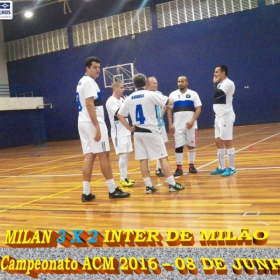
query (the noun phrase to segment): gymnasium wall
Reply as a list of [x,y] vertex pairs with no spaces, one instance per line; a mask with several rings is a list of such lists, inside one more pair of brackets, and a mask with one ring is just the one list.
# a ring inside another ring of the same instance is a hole
[[[156,76],[159,83],[159,89],[166,95],[177,88],[177,76],[186,75],[189,80],[189,88],[198,92],[203,104],[201,116],[198,121],[199,128],[213,128],[214,114],[212,108],[212,81],[215,64],[226,64],[229,69],[229,77],[235,82],[236,88],[234,99],[234,105],[237,126],[254,124],[273,123],[280,121],[280,60],[279,56],[280,48],[280,5],[271,5],[249,10],[160,29],[153,22],[154,30],[134,35],[134,39],[128,36],[74,48],[72,44],[71,28],[69,28],[69,35],[70,45],[69,49],[40,56],[14,61],[8,63],[9,84],[35,84],[39,86],[45,103],[52,103],[53,109],[44,109],[44,118],[47,141],[54,141],[78,139],[77,122],[77,111],[75,101],[75,96],[77,81],[84,75],[84,61],[87,56],[94,55],[102,58],[102,66],[121,64],[135,61],[135,66],[138,72],[142,72],[148,76]],[[104,88],[102,72],[97,80],[102,92],[104,105],[111,93],[110,89]],[[15,114],[14,118],[10,116],[5,120],[7,128],[17,122],[22,126],[19,116]],[[26,138],[25,145],[28,139],[21,134],[29,134],[31,128],[13,131],[13,136]],[[8,137],[2,140],[1,148],[9,145]],[[155,11],[153,7],[153,18],[155,21]]]
[[[3,27],[2,20],[0,20],[0,86],[4,84],[8,84],[8,76],[6,63],[5,50],[4,40]],[[0,91],[0,98],[1,96],[1,89]]]

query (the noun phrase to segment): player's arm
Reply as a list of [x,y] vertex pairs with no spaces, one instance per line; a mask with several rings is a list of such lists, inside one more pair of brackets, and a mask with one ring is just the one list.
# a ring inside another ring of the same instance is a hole
[[135,128],[130,126],[128,122],[127,122],[125,117],[118,113],[117,112],[117,116],[119,120],[123,125],[125,128],[132,132],[133,132]]
[[195,108],[195,111],[192,119],[188,122],[186,126],[188,129],[192,128],[195,122],[198,118],[201,113],[201,106],[199,106]]
[[214,99],[216,99],[220,98],[225,95],[227,94],[221,89],[218,89],[217,86],[217,84],[214,84],[213,87],[213,93]]
[[168,106],[167,109],[167,115],[169,127],[169,131],[173,133],[174,133],[175,129],[173,125],[172,114],[173,116],[173,111],[172,107]]
[[220,82],[219,78],[213,77],[213,95],[214,99],[218,99],[225,95],[226,94],[222,89],[218,88],[217,87],[219,82]]
[[94,140],[98,142],[101,138],[101,134],[98,120],[97,119],[96,111],[95,108],[94,103],[94,99],[93,97],[89,97],[85,99],[85,103],[88,113],[93,124],[96,130],[96,134],[94,138]]

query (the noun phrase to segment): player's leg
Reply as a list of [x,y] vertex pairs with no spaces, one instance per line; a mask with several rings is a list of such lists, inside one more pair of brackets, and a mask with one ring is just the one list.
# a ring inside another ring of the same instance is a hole
[[173,175],[172,176],[170,165],[167,156],[168,156],[165,145],[162,138],[159,133],[153,132],[152,134],[147,137],[148,143],[147,141],[146,149],[148,156],[151,160],[158,159],[160,159],[161,165],[167,181],[169,186],[169,191],[176,191],[184,189],[184,186],[180,184],[175,182]]
[[152,133],[139,132],[135,132],[134,135],[134,142],[135,156],[135,160],[139,160],[140,162],[140,168],[143,179],[145,186],[145,190],[146,194],[150,194],[156,191],[156,189],[152,184],[150,176],[149,167],[149,156],[146,149],[146,145],[148,145],[150,140],[150,135],[152,135]]
[[174,175],[175,177],[183,175],[183,166],[182,168],[183,162],[183,155],[184,145],[188,144],[187,143],[185,135],[185,131],[178,131],[176,130],[174,135],[175,143],[175,151],[176,169]]
[[192,173],[197,173],[197,170],[194,165],[195,163],[196,154],[196,150],[195,148],[196,146],[197,130],[196,128],[190,128],[192,129],[187,129],[187,136],[186,134],[187,140],[188,155],[189,165],[189,172]]
[[115,139],[114,144],[116,152],[119,156],[119,160],[120,180],[120,184],[124,187],[129,187],[133,186],[135,181],[133,180],[129,180],[128,177],[127,173],[128,165],[128,153],[132,151],[133,151],[131,140],[131,136],[130,135],[126,135]]
[[167,156],[165,157],[160,159],[161,164],[163,172],[164,172],[167,182],[169,186],[169,190],[170,192],[182,190],[186,187],[185,186],[180,184],[180,183],[175,182],[174,176],[172,175],[171,170],[170,164],[168,160]]
[[96,155],[94,155],[91,147],[90,138],[93,134],[92,127],[89,122],[87,123],[78,123],[78,128],[82,149],[85,156],[82,167],[83,181],[83,191],[82,196],[81,198],[82,202],[88,202],[94,199],[95,195],[91,193],[90,185],[92,172],[93,165]]
[[229,114],[225,119],[226,125],[223,130],[222,133],[221,137],[223,140],[223,142],[227,150],[228,164],[228,169],[221,175],[224,176],[224,177],[232,175],[237,173],[235,167],[235,149],[234,149],[232,140],[233,138],[233,126],[235,119],[235,114],[233,113]]
[[[162,171],[160,160],[158,158],[155,172],[156,175],[160,177],[164,177],[165,176],[163,172]],[[161,136],[163,139],[164,143],[168,142],[168,139],[166,131],[165,125],[164,125],[160,127]]]
[[215,130],[215,142],[217,149],[217,153],[218,167],[210,173],[212,174],[210,175],[220,175],[226,170],[225,165],[225,151],[223,142],[220,137],[221,137],[221,129],[223,124],[221,118],[217,118],[216,117],[214,126]]
[[109,157],[110,146],[108,136],[107,128],[105,124],[100,124],[101,138],[101,140],[97,142],[92,142],[92,148],[98,155],[100,164],[100,168],[103,175],[106,180],[106,182],[109,192],[109,198],[122,198],[129,197],[131,193],[124,192],[116,186],[115,181],[114,181],[110,162]]
[[183,170],[182,166],[183,162],[183,148],[185,147],[181,146],[176,148],[175,149],[175,155],[176,165],[176,169],[174,173],[174,176],[179,176],[183,175]]

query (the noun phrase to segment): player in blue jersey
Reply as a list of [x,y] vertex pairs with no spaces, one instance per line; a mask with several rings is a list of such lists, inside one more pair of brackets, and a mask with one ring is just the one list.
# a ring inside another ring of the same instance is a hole
[[[174,133],[175,143],[175,155],[177,168],[173,176],[178,176],[183,175],[183,171],[182,167],[183,161],[183,149],[186,144],[188,149],[189,169],[189,173],[197,173],[197,170],[194,165],[195,161],[196,153],[195,146],[196,148],[197,120],[201,112],[201,108],[202,104],[198,94],[195,91],[188,89],[188,79],[184,76],[180,76],[178,79],[178,89],[170,94],[169,99],[173,102],[172,106],[168,108],[168,114],[169,130]],[[173,116],[173,122],[172,119],[172,114]]]
[[82,169],[83,177],[83,187],[82,202],[92,201],[96,196],[91,193],[90,184],[92,173],[93,164],[97,156],[99,157],[100,167],[102,173],[106,180],[109,191],[109,198],[122,198],[130,196],[130,194],[121,190],[122,189],[117,188],[113,178],[112,171],[109,159],[109,154],[110,148],[107,128],[104,119],[104,111],[102,103],[102,96],[99,88],[95,80],[99,76],[101,59],[92,56],[87,58],[85,64],[85,75],[80,80],[77,86],[76,95],[76,101],[79,113],[78,120],[78,128],[83,152],[85,156]]
[[128,159],[128,153],[133,152],[131,137],[131,132],[126,129],[122,124],[117,117],[117,114],[120,108],[124,101],[124,95],[123,97],[124,89],[124,83],[117,81],[112,84],[112,89],[113,91],[112,96],[109,97],[106,103],[106,107],[108,114],[110,122],[111,128],[111,137],[116,153],[119,157],[120,182],[123,187],[130,187],[134,185],[134,180],[129,180],[127,175]]
[[[215,121],[214,125],[215,129],[215,141],[218,151],[217,156],[219,165],[215,170],[211,172],[211,175],[221,175],[225,177],[232,175],[237,173],[235,167],[235,150],[232,143],[233,135],[233,127],[235,119],[235,115],[232,103],[233,99],[233,95],[235,91],[235,84],[228,77],[228,68],[224,65],[218,65],[215,69],[213,80],[214,85],[213,90],[213,94],[214,100],[213,109],[215,113]],[[228,168],[225,167],[225,147],[227,150],[228,164]]]
[[[169,185],[169,191],[171,192],[183,190],[186,187],[174,181],[174,178],[171,173],[170,166],[166,149],[164,142],[161,136],[156,115],[155,105],[160,106],[171,105],[167,96],[162,95],[162,94],[146,90],[146,76],[139,73],[132,78],[136,91],[126,98],[117,115],[119,119],[126,128],[131,131],[134,131],[134,139],[135,159],[140,161],[140,167],[144,182],[146,186],[146,194],[150,194],[156,191],[156,188],[153,186],[150,178],[148,161],[160,159],[162,169]],[[130,115],[134,128],[130,127],[125,118]]]

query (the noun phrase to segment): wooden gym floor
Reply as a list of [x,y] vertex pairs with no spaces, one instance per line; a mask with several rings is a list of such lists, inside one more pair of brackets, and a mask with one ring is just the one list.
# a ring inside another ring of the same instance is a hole
[[[0,247],[4,247],[6,230],[27,229],[32,231],[46,229],[58,230],[65,229],[70,233],[72,229],[81,229],[88,231],[96,228],[102,235],[106,229],[156,229],[164,236],[167,229],[181,230],[186,229],[192,230],[196,241],[194,246],[200,247],[199,240],[200,230],[232,230],[235,235],[239,235],[241,228],[249,228],[251,234],[257,230],[266,230],[270,234],[266,247],[280,247],[280,218],[280,123],[261,125],[234,127],[234,146],[236,150],[236,162],[237,174],[231,177],[211,176],[209,172],[217,167],[216,152],[213,136],[213,129],[199,130],[196,163],[198,174],[188,174],[187,155],[186,148],[184,152],[184,174],[176,180],[186,185],[186,190],[170,194],[164,178],[155,177],[155,160],[150,163],[152,183],[158,187],[158,192],[149,195],[145,194],[138,161],[134,161],[134,152],[129,155],[129,178],[136,180],[134,187],[124,189],[131,192],[131,198],[110,200],[105,182],[99,168],[98,161],[94,167],[91,186],[92,191],[97,197],[93,202],[81,203],[82,183],[81,169],[83,158],[79,141],[73,141],[48,143],[44,146],[27,146],[0,150],[0,157]],[[175,171],[174,142],[170,134],[167,146],[172,171]],[[118,158],[111,147],[111,160],[115,181],[119,184]]]

